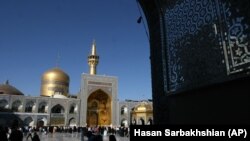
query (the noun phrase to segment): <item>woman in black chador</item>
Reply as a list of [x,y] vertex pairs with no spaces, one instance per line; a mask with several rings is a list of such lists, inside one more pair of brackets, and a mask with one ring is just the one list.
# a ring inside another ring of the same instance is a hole
[[116,139],[115,135],[111,134],[110,136],[109,134],[109,141],[116,141]]
[[12,127],[11,133],[9,139],[11,141],[22,141],[23,139],[23,133],[19,130],[18,129],[18,120],[14,120]]
[[8,141],[7,137],[7,133],[5,129],[1,126],[0,127],[0,137],[1,141]]
[[34,134],[32,138],[32,141],[40,141],[40,139],[36,132],[34,132]]

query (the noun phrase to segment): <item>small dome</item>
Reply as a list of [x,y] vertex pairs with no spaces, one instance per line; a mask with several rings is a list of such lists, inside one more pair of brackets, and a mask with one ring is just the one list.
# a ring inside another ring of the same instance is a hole
[[153,110],[152,105],[152,104],[146,102],[142,102],[138,104],[134,110],[137,111],[152,111]]
[[49,80],[58,81],[69,82],[69,77],[65,72],[58,68],[54,68],[52,69],[51,69],[45,72],[42,77],[43,80]]
[[16,88],[14,86],[10,85],[8,81],[7,80],[5,84],[0,84],[0,96],[2,94],[17,95],[25,95],[23,93]]

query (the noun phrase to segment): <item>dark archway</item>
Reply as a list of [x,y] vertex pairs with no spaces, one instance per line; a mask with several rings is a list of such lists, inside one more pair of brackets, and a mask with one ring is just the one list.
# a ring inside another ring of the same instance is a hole
[[44,121],[43,120],[39,120],[38,119],[37,124],[38,129],[39,127],[43,127],[44,125]]
[[47,110],[48,106],[47,102],[41,102],[38,107],[38,113],[47,113]]
[[68,123],[69,126],[76,126],[76,119],[75,118],[71,118]]
[[22,104],[23,103],[19,100],[17,100],[12,103],[12,108],[11,108],[13,112],[21,112]]
[[0,109],[8,109],[8,107],[9,105],[7,100],[3,99],[1,100],[0,101]]
[[36,104],[32,101],[30,101],[26,103],[25,108],[25,112],[32,113],[35,105]]
[[64,107],[59,104],[55,105],[51,110],[51,113],[64,113]]
[[110,125],[111,123],[111,99],[108,94],[107,94],[103,91],[99,89],[90,94],[89,98],[88,96],[87,107],[87,124],[90,126],[94,126],[99,125],[103,126],[104,125]]

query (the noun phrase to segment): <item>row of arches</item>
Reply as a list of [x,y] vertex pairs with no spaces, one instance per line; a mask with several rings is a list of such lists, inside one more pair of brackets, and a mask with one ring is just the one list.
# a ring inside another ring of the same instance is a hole
[[[36,127],[40,127],[47,126],[48,124],[48,119],[45,117],[44,117],[37,119],[36,126]],[[24,126],[28,126],[32,127],[35,126],[35,122],[33,118],[29,116],[30,117],[26,117],[23,121]],[[68,126],[76,126],[76,119],[74,118],[70,118],[67,123]]]
[[141,102],[139,103],[138,103],[132,107],[128,107],[127,105],[124,105],[120,107],[120,114],[121,116],[120,121],[120,125],[123,126],[127,127],[130,125],[128,124],[139,125],[149,125],[153,124],[153,112],[152,103],[146,102]]
[[[136,125],[152,125],[153,123],[153,121],[151,117],[149,118],[148,119],[146,122],[144,118],[140,118],[136,119],[134,118],[131,122],[131,124]],[[123,118],[121,121],[120,125],[123,126],[128,127],[129,125],[129,123],[127,119]]]
[[[3,99],[1,100],[0,101],[0,108],[3,109],[9,109],[13,112],[23,112],[23,111],[27,113],[48,113],[49,107],[48,102],[44,101],[39,103],[37,111],[36,112],[36,108],[37,104],[33,101],[29,101],[26,103],[24,109],[22,102],[19,100],[13,101],[11,105],[9,105],[8,101],[4,99]],[[58,104],[51,108],[51,112],[54,113],[65,113],[65,109],[62,105]],[[77,113],[78,109],[77,105],[74,103],[73,103],[69,106],[69,110],[68,113],[70,114]]]

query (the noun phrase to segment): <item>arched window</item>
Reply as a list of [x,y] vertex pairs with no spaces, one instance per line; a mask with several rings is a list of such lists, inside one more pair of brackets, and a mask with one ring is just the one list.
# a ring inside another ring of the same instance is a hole
[[21,112],[22,106],[22,105],[21,101],[17,100],[18,101],[14,101],[12,104],[12,109],[10,109],[14,112]]
[[41,117],[37,119],[37,125],[38,129],[40,127],[42,127],[47,125],[47,118],[45,117]]
[[72,104],[70,107],[69,113],[72,114],[77,112],[77,109],[76,104]]
[[8,108],[8,104],[7,100],[3,99],[1,100],[0,101],[0,109],[7,109]]
[[128,121],[125,119],[124,118],[121,122],[121,126],[126,127],[128,127]]
[[29,101],[28,103],[27,101],[25,108],[25,112],[31,112],[29,113],[33,112],[33,109],[35,105],[33,101]]
[[76,126],[76,119],[75,118],[71,118],[69,121],[69,126]]
[[47,113],[47,110],[48,106],[46,102],[43,102],[39,104],[38,109],[38,113]]
[[125,106],[124,105],[121,109],[121,115],[126,115],[128,112],[128,108]]
[[58,104],[54,106],[51,111],[53,113],[64,113],[64,109],[63,106],[62,106],[59,104]]

